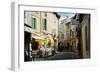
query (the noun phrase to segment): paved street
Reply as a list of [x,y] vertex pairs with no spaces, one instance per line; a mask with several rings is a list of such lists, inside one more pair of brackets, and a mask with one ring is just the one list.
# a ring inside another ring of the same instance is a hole
[[78,55],[79,54],[71,51],[66,51],[68,52],[57,52],[54,56],[50,56],[42,58],[34,58],[34,61],[39,61],[52,60],[62,60],[75,59],[80,59]]
[[79,59],[78,54],[73,52],[60,52],[58,53],[53,56],[48,58],[47,60],[59,60],[72,59]]

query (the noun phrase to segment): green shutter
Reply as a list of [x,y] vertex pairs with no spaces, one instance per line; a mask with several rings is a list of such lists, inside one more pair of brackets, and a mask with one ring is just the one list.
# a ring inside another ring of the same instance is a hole
[[35,29],[36,29],[36,18],[32,18],[32,28]]
[[44,19],[44,30],[47,30],[47,21],[48,20]]

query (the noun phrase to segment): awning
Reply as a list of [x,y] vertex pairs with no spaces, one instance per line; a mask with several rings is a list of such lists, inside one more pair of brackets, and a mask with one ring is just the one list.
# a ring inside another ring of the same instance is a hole
[[24,26],[25,30],[26,31],[30,33],[32,33],[33,32],[32,28],[30,28],[26,26]]
[[44,37],[40,36],[31,36],[36,39],[34,40],[37,42],[47,42],[46,38],[45,40]]
[[47,40],[43,39],[37,39],[34,41],[39,42],[47,42]]

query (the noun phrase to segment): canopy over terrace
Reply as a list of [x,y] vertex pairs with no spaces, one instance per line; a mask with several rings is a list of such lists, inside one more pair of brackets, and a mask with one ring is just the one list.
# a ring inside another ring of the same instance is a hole
[[34,40],[37,42],[48,42],[47,39],[46,39],[42,36],[33,36],[31,37],[36,39]]

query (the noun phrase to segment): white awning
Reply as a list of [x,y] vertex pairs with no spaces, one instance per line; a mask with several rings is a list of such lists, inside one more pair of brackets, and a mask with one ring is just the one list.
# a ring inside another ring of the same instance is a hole
[[24,26],[26,28],[24,30],[31,33],[33,32],[32,28],[31,28]]

